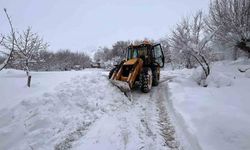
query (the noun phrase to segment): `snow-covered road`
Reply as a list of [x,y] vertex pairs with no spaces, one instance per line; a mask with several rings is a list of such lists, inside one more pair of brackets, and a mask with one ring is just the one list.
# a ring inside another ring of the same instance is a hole
[[[0,74],[1,78],[0,82],[9,88],[14,81],[9,79],[11,75],[18,84],[15,88],[17,88],[16,95],[10,92],[6,94],[7,89],[2,89],[5,95],[5,99],[1,101],[7,101],[0,111],[0,149],[17,149],[21,150],[34,149],[79,149],[83,150],[102,149],[112,150],[123,149],[146,149],[150,150],[167,149],[181,149],[180,145],[176,137],[174,128],[170,121],[170,118],[166,109],[167,93],[166,95],[167,82],[163,82],[158,87],[154,87],[150,93],[146,94],[141,93],[139,89],[132,92],[132,100],[130,100],[107,80],[107,71],[92,69],[79,72],[33,73],[33,84],[31,88],[27,88],[23,85],[19,85],[25,78],[21,72],[13,70],[7,71]],[[52,85],[46,90],[47,85]],[[22,92],[29,93],[33,94],[22,94]],[[166,81],[166,78],[161,81]],[[3,80],[7,78],[10,80]]]
[[158,150],[169,149],[179,149],[180,145],[176,139],[175,135],[175,131],[171,123],[166,108],[165,104],[166,98],[165,90],[166,82],[157,87],[154,87],[150,93],[146,94],[141,93],[139,89],[132,91],[132,96],[131,101],[127,100],[127,102],[115,111],[112,111],[105,115],[92,126],[83,138],[76,142],[77,149],[129,149],[127,150],[134,149]]

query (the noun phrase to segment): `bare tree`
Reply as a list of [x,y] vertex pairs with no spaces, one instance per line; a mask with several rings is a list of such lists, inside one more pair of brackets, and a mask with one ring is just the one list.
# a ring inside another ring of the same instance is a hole
[[250,1],[248,0],[212,0],[210,4],[209,15],[207,20],[206,21],[207,29],[211,32],[218,30],[215,35],[215,41],[219,42],[219,44],[222,44],[229,47],[235,47],[240,49],[250,54]]
[[[37,61],[38,52],[41,50],[45,50],[48,46],[48,44],[43,41],[43,39],[38,36],[38,34],[32,32],[30,27],[28,27],[25,31],[21,33],[17,32],[17,36],[11,36],[13,35],[6,36],[2,42],[2,46],[6,47],[5,48],[5,49],[12,50],[13,62],[14,63],[21,66],[24,66],[24,69],[26,72],[28,79],[27,85],[30,87],[31,80],[30,69],[30,63],[36,63]],[[13,46],[14,43],[14,48]]]
[[[0,54],[3,58],[3,62],[1,62],[0,67],[0,71],[7,65],[11,58],[14,51],[14,45],[15,33],[12,23],[11,19],[7,12],[7,9],[4,8],[4,11],[9,23],[11,31],[10,36],[12,40],[8,42],[10,42],[9,48],[8,46],[7,50],[6,47],[4,50],[0,50]],[[4,42],[5,38],[2,34],[1,36],[0,44],[1,46]]]

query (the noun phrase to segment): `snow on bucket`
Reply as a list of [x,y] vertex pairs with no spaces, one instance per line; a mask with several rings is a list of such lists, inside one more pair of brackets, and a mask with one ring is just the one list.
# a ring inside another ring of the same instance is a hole
[[126,92],[130,91],[131,90],[129,84],[126,82],[115,80],[110,80],[112,84],[118,87],[121,91]]

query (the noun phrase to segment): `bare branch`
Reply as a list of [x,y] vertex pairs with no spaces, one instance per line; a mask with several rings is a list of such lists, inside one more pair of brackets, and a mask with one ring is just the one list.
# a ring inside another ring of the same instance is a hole
[[[14,29],[12,24],[11,19],[7,12],[7,10],[8,9],[4,8],[4,11],[7,18],[10,26],[12,39],[11,44],[11,46],[9,50],[10,50],[10,52],[8,56],[4,62],[2,62],[4,63],[0,65],[0,72],[4,67],[5,69],[5,67],[8,63],[10,59],[12,56],[13,50],[14,52],[15,42],[14,44],[15,40],[14,41],[15,37],[15,34]],[[3,42],[4,38],[2,38],[2,41],[0,43],[1,45]]]
[[0,45],[3,41],[4,39],[4,36],[2,36],[0,41]]

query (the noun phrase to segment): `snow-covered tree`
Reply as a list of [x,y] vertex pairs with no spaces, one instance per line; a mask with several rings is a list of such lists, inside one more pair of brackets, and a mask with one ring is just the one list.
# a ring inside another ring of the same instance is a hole
[[165,58],[165,63],[170,63],[171,61],[171,55],[170,48],[169,39],[165,37],[166,38],[161,38],[158,42],[161,44],[162,48]]
[[186,67],[186,68],[190,68],[194,67],[194,65],[191,60],[191,56],[189,55],[188,54],[190,50],[188,47],[190,39],[190,27],[188,18],[186,18],[182,20],[181,23],[177,24],[175,29],[172,32],[172,34],[169,39],[170,49],[171,47],[171,53],[172,59],[174,63],[182,65]]
[[202,68],[206,77],[210,74],[210,69],[208,61],[210,50],[208,43],[211,39],[211,35],[207,36],[204,32],[204,24],[203,15],[202,11],[198,11],[191,19],[187,18],[183,18],[182,22],[178,24],[177,25],[169,39],[169,41],[171,52],[172,58],[174,62],[185,66],[187,68],[191,68],[195,67],[198,63]]
[[130,44],[130,41],[118,41],[114,44],[113,44],[111,52],[112,57],[124,57],[124,53],[127,48]]
[[[67,49],[63,50],[59,50],[59,51],[54,53],[47,51],[41,51],[40,53],[40,57],[43,58],[44,62],[42,63],[41,63],[43,70],[56,70],[65,71],[73,69],[83,69],[89,67],[90,67],[91,63],[92,62],[90,57],[83,52],[72,52],[71,50]],[[41,68],[40,66],[39,68]]]
[[[17,34],[15,38],[14,39],[14,47],[13,56],[14,60],[13,63],[23,66],[26,72],[27,76],[29,76],[30,65],[31,63],[35,63],[39,61],[39,51],[42,50],[46,50],[48,46],[49,45],[45,42],[44,42],[42,38],[40,38],[38,34],[32,32],[30,27],[28,27],[25,31],[21,33],[17,32]],[[11,42],[13,39],[13,37],[11,36],[6,36],[6,37],[4,40],[2,45],[7,49],[11,49]]]
[[[4,48],[10,50],[10,51],[13,50],[12,55],[13,58],[12,63],[13,63],[19,66],[23,66],[25,68],[23,68],[26,72],[28,79],[27,85],[30,86],[31,79],[30,70],[30,64],[33,63],[37,63],[39,60],[39,55],[38,55],[40,50],[44,50],[47,49],[48,45],[46,42],[44,42],[42,38],[40,38],[38,34],[32,32],[30,27],[28,27],[23,33],[17,32],[16,36],[10,35],[9,35],[4,38],[2,42],[2,46],[4,46]],[[14,48],[13,46],[14,43]]]
[[97,62],[103,63],[106,62],[113,63],[113,61],[118,61],[125,57],[125,51],[126,49],[130,44],[132,42],[128,41],[117,41],[117,42],[113,44],[112,48],[103,47],[99,47],[99,48],[95,54],[94,57],[94,61]]
[[210,4],[209,15],[207,20],[206,21],[207,29],[211,32],[218,30],[215,35],[214,41],[227,47],[235,47],[240,49],[248,53],[250,53],[250,1],[248,0],[212,0]]
[[109,48],[105,47],[99,47],[97,51],[94,55],[94,61],[96,62],[100,62],[101,63],[105,62],[109,60],[111,60],[112,56],[111,58],[111,50]]

